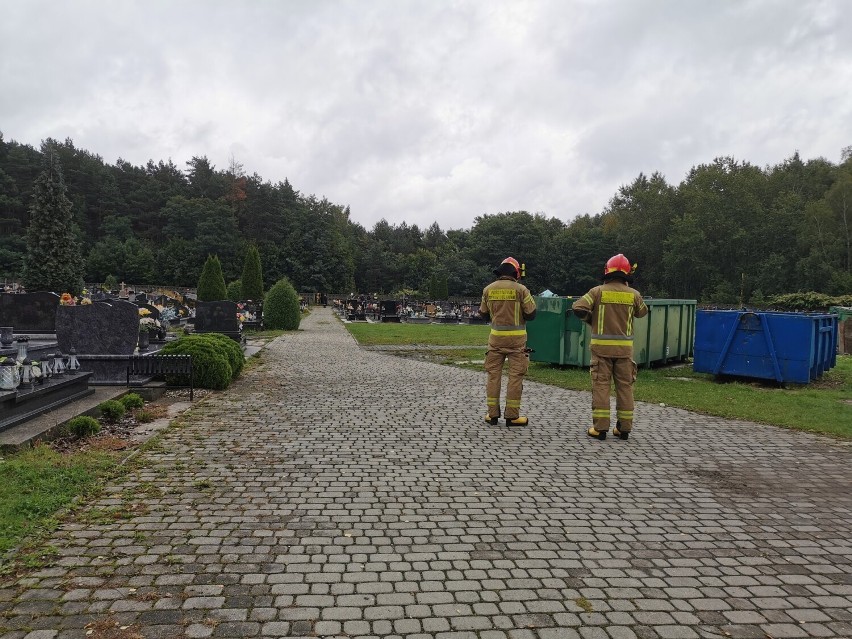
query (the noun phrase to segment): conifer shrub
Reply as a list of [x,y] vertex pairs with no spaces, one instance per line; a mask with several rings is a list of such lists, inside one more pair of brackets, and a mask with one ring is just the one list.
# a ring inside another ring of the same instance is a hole
[[235,280],[227,285],[226,295],[228,300],[236,302],[243,301],[242,284],[241,280]]
[[[232,369],[226,352],[216,340],[206,339],[204,335],[189,335],[172,342],[167,343],[159,353],[167,355],[187,354],[193,356],[193,385],[200,388],[206,388],[216,390],[226,389],[233,377]],[[166,376],[167,382],[172,383],[177,380]]]
[[215,301],[227,299],[227,291],[220,261],[216,255],[209,255],[203,267],[199,280],[197,290],[197,297],[198,301]]
[[100,423],[93,417],[83,415],[71,419],[68,423],[68,429],[72,435],[78,438],[84,438],[98,433],[101,429]]
[[108,400],[99,404],[97,407],[100,411],[104,419],[111,422],[115,422],[122,418],[126,411],[124,404],[116,400]]
[[262,300],[264,295],[262,273],[260,257],[258,250],[256,246],[250,246],[246,254],[242,276],[242,300],[251,300],[254,302],[258,302]]
[[291,283],[286,278],[282,278],[270,289],[265,298],[263,310],[264,328],[278,330],[298,330],[301,318],[299,299],[297,294]]
[[129,393],[129,394],[122,396],[119,400],[124,406],[126,410],[132,410],[142,408],[144,404],[144,400],[139,394],[133,393]]

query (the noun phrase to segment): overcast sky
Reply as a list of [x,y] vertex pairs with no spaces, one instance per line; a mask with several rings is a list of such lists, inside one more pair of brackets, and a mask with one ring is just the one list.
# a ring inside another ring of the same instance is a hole
[[34,145],[46,137],[65,138],[113,163],[120,157],[134,164],[170,158],[182,169],[191,157],[206,155],[217,168],[227,169],[230,156],[271,182],[287,179],[299,190],[351,207],[352,219],[370,229],[378,219],[426,226],[437,220],[442,228],[469,228],[477,215],[522,209],[568,220],[581,213],[600,213],[620,186],[642,173],[660,172],[677,185],[692,166],[725,154],[763,166],[777,164],[798,150],[804,159],[821,156],[837,163],[842,147],[852,145],[852,1],[562,0],[356,0],[350,1],[0,0],[0,129],[6,139]]

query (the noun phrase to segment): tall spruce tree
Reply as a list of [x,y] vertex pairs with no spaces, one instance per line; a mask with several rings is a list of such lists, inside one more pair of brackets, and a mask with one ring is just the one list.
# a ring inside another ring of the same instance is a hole
[[251,245],[246,254],[242,276],[242,299],[258,302],[263,299],[264,292],[260,257],[259,252],[256,246]]
[[43,290],[76,295],[82,291],[84,263],[77,237],[71,202],[67,196],[59,157],[48,144],[43,149],[44,169],[35,181],[30,210],[30,221],[27,231],[27,251],[23,272],[23,283],[29,291]]
[[206,261],[199,279],[197,291],[197,297],[198,301],[218,301],[227,299],[227,288],[225,284],[221,263],[216,255],[209,255]]

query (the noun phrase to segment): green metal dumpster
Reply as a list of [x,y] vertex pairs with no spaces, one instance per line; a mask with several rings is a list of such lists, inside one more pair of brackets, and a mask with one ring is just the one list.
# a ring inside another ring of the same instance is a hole
[[838,354],[852,354],[852,307],[833,306],[829,308],[829,313],[838,315]]
[[[675,361],[683,361],[692,355],[695,329],[696,300],[666,299],[645,299],[649,312],[646,317],[634,319],[634,358],[638,365],[648,367]],[[589,326],[572,313],[567,314],[576,298],[570,297],[544,297],[534,296],[537,308],[536,319],[527,324],[527,346],[531,349],[530,360],[534,361],[584,367],[590,364],[590,349],[591,331]]]

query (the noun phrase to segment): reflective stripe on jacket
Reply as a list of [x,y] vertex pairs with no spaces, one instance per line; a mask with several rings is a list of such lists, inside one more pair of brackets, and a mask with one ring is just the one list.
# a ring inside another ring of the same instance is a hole
[[528,289],[523,285],[511,278],[505,276],[486,286],[483,292],[480,308],[480,313],[489,313],[491,322],[491,331],[489,339],[489,345],[510,348],[516,347],[523,348],[526,344],[526,321],[525,316],[531,315],[536,309],[535,303]]
[[591,351],[598,356],[612,358],[633,357],[633,320],[644,316],[649,312],[639,292],[619,280],[612,280],[592,289],[573,304],[572,309],[590,325],[592,334],[591,343]]

